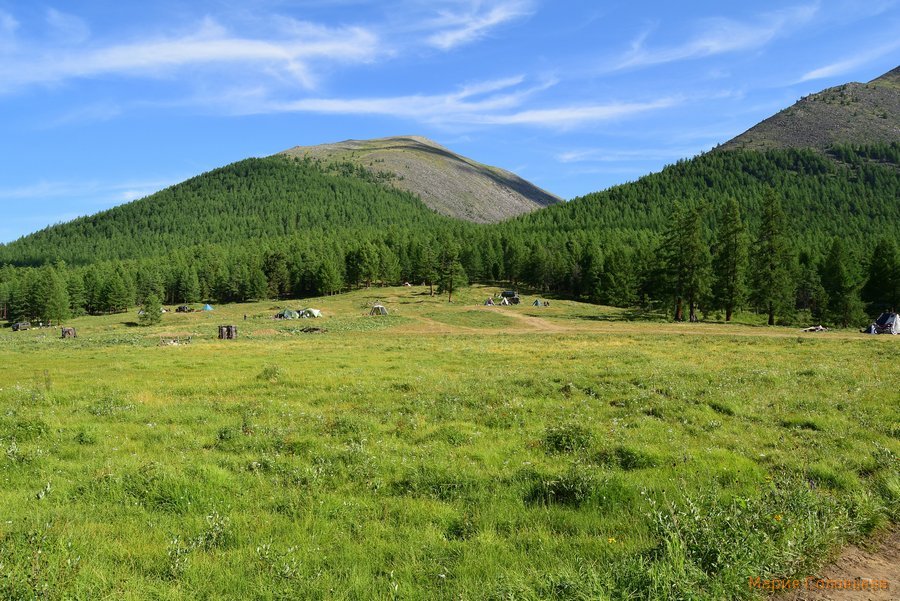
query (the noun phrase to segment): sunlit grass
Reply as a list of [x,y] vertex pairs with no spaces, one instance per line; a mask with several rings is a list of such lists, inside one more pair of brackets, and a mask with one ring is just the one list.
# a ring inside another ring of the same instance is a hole
[[[11,598],[461,598],[750,598],[746,577],[802,575],[834,546],[900,518],[900,388],[898,340],[845,333],[802,335],[783,328],[629,322],[615,310],[562,301],[543,307],[482,307],[492,289],[468,288],[452,305],[419,287],[364,290],[320,299],[217,307],[212,313],[166,314],[161,324],[148,329],[127,325],[133,314],[73,319],[80,338],[60,341],[57,329],[0,334],[0,359],[7,368],[0,389],[0,596]],[[282,306],[320,308],[324,318],[279,322],[270,318]],[[238,340],[218,341],[216,325],[238,324]],[[388,318],[367,315],[376,299],[390,308]],[[306,326],[324,327],[324,334],[302,333]]]

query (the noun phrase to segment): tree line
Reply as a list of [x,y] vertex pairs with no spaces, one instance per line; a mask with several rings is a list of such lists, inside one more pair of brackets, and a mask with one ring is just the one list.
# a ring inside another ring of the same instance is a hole
[[0,306],[7,306],[7,318],[58,322],[72,315],[116,312],[152,301],[165,303],[228,302],[333,294],[352,288],[411,282],[449,293],[469,281],[518,286],[602,304],[666,311],[673,319],[731,318],[737,310],[752,310],[765,314],[769,323],[809,320],[844,326],[862,324],[872,313],[900,305],[898,240],[900,172],[896,145],[831,149],[840,162],[810,151],[715,151],[632,183],[494,225],[478,225],[442,217],[409,194],[395,190],[362,169],[280,158],[245,161],[199,177],[149,199],[47,230],[0,248]]

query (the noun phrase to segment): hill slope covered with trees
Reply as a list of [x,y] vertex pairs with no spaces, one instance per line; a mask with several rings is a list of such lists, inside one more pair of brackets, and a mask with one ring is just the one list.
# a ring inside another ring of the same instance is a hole
[[0,249],[0,305],[7,305],[9,319],[31,318],[58,321],[71,313],[119,311],[154,296],[167,302],[230,301],[334,293],[352,286],[409,281],[458,286],[463,280],[503,283],[609,304],[667,310],[677,320],[754,308],[778,322],[798,315],[844,325],[862,323],[864,300],[870,311],[900,305],[898,241],[900,237],[900,144],[860,147],[842,146],[829,149],[831,159],[811,150],[736,151],[703,155],[627,184],[493,225],[480,225],[436,215],[410,194],[395,190],[359,167],[277,157],[244,161],[204,175],[136,203],[48,229]]

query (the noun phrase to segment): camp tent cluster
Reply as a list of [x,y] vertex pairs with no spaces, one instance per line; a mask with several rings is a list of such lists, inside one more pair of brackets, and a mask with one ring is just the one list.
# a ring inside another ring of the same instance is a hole
[[321,311],[313,308],[306,308],[296,311],[289,309],[284,309],[275,314],[275,319],[290,319],[313,318],[317,318],[321,317]]

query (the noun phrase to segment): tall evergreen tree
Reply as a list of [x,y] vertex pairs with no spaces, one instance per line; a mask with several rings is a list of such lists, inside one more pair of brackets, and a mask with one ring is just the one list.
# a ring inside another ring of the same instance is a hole
[[812,318],[819,322],[824,321],[828,300],[828,296],[822,284],[820,271],[818,267],[807,253],[801,253],[796,278],[796,308],[800,310],[808,310]]
[[442,244],[438,257],[438,293],[448,292],[448,302],[452,302],[452,295],[454,291],[468,284],[468,279],[465,271],[459,258],[459,249],[455,241],[448,239]]
[[900,309],[900,254],[897,243],[893,238],[884,237],[880,239],[874,248],[870,259],[866,281],[862,291],[862,299],[868,303],[872,313],[893,309]]
[[670,227],[664,238],[661,251],[668,289],[674,300],[675,312],[674,317],[677,322],[684,319],[683,310],[684,302],[688,304],[690,321],[697,321],[696,309],[698,304],[709,292],[711,280],[709,247],[704,239],[702,222],[699,209],[682,205],[677,208]]
[[341,272],[340,267],[336,261],[329,257],[321,262],[316,268],[315,277],[317,292],[322,295],[330,295],[339,293],[344,285],[343,276]]
[[791,271],[793,260],[786,228],[786,219],[780,200],[772,189],[768,189],[763,200],[762,222],[753,252],[753,261],[752,296],[755,303],[766,312],[768,325],[775,325],[776,316],[789,312],[793,304],[795,289]]
[[177,302],[186,303],[198,303],[201,299],[201,294],[199,280],[197,272],[193,267],[188,266],[184,266],[181,270],[178,277],[176,298]]
[[599,298],[603,303],[614,306],[625,307],[634,305],[637,300],[637,288],[636,271],[632,257],[621,247],[617,246],[607,253],[600,280]]
[[71,314],[76,316],[84,314],[86,310],[86,294],[83,276],[79,271],[74,270],[70,270],[67,275],[67,287],[69,296],[70,308]]
[[101,305],[101,310],[108,312],[119,312],[126,311],[130,303],[130,301],[127,287],[120,273],[116,270],[111,270],[108,274],[103,284],[100,301]]
[[67,285],[64,275],[52,267],[44,267],[41,274],[40,297],[38,301],[40,308],[40,315],[42,320],[58,324],[71,315],[70,302]]
[[148,326],[158,324],[162,319],[162,306],[159,298],[153,291],[146,296],[144,300],[139,318],[139,321],[142,326]]
[[721,224],[717,228],[716,241],[714,247],[713,269],[714,277],[713,287],[717,307],[725,309],[725,322],[731,321],[734,310],[745,301],[747,292],[746,282],[748,261],[748,244],[746,228],[741,220],[740,209],[736,200],[732,196],[727,203]]
[[860,279],[856,273],[855,262],[843,244],[841,238],[835,238],[822,268],[822,281],[823,287],[828,296],[828,300],[826,316],[830,322],[842,327],[861,324],[865,319],[862,302],[859,296]]

